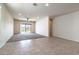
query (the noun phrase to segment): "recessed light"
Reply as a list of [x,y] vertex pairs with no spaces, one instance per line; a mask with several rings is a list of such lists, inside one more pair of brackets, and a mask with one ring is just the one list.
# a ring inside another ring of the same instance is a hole
[[17,14],[21,16],[23,14],[21,13]]
[[48,2],[47,4],[46,2],[45,6],[49,6]]

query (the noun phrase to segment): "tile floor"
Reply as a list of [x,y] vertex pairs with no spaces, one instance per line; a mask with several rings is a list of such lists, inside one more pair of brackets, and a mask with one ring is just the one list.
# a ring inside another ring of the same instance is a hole
[[54,37],[52,38],[42,38],[30,40],[25,40],[14,42],[9,42],[5,44],[1,49],[0,47],[0,55],[78,55],[79,53],[79,43],[77,42],[72,41],[58,38]]

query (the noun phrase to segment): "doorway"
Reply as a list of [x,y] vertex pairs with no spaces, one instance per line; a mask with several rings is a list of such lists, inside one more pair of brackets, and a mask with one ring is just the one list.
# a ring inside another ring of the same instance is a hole
[[30,33],[31,31],[31,24],[20,24],[20,33]]

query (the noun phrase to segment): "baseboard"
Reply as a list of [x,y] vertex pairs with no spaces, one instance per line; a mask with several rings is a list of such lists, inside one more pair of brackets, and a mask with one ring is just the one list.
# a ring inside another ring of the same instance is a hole
[[1,48],[5,45],[6,41],[4,41],[0,43],[0,48]]
[[0,42],[0,48],[2,48],[7,42],[13,35],[10,37],[10,38]]
[[57,36],[52,36],[60,39],[63,39],[71,41],[78,42],[79,44],[79,41],[75,40],[68,39]]

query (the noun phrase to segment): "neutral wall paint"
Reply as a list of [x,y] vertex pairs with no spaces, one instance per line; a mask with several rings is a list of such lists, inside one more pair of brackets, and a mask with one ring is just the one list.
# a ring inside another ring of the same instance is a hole
[[[1,34],[1,8],[0,9],[0,32]],[[0,6],[1,7],[1,3]],[[2,35],[0,35],[0,36],[1,36]]]
[[48,17],[44,17],[39,19],[36,21],[36,33],[46,36],[50,35],[48,33]]
[[6,41],[10,39],[13,34],[13,17],[12,19],[11,15],[7,9],[4,5],[5,4],[1,4],[0,6],[2,7],[0,10],[1,11],[0,14],[1,14],[0,17],[0,47],[2,47],[6,42]]
[[20,33],[20,22],[19,21],[15,21],[14,19],[14,32],[15,34]]
[[[26,21],[18,20],[15,19],[14,22],[14,33],[17,34],[15,33],[20,33],[20,24],[23,23],[27,23]],[[28,22],[28,24],[29,24],[33,25],[31,27],[31,32],[34,33],[35,33],[35,22]]]
[[69,14],[57,17],[53,20],[53,36],[61,37],[62,38],[70,40],[77,41],[79,42],[79,12],[75,12],[70,14]]

